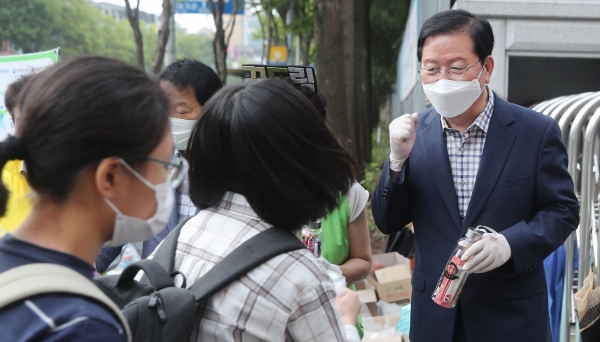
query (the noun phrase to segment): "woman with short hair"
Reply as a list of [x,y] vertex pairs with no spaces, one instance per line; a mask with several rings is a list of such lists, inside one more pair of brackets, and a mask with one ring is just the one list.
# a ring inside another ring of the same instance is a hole
[[[190,162],[190,198],[201,211],[184,225],[179,236],[174,268],[183,273],[191,284],[207,272],[244,241],[273,226],[290,231],[296,231],[309,222],[325,216],[339,205],[339,194],[345,192],[353,182],[354,161],[330,133],[321,116],[308,99],[283,80],[265,80],[251,83],[231,85],[224,88],[205,104],[202,115],[192,133],[188,157]],[[210,298],[196,315],[201,319],[195,329],[193,341],[354,341],[358,339],[355,323],[360,303],[352,314],[342,308],[342,315],[336,311],[334,287],[327,273],[328,263],[305,249],[282,254],[261,265]]]

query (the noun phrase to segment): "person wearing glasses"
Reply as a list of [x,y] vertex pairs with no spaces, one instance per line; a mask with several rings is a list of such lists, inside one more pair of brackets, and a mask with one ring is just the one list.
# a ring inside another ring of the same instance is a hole
[[[91,279],[94,271],[93,264],[102,245],[115,246],[148,239],[163,229],[170,215],[174,202],[173,189],[180,183],[188,167],[185,161],[175,165],[171,162],[174,148],[169,125],[169,100],[159,86],[159,81],[140,69],[123,62],[103,57],[86,56],[64,60],[36,75],[27,83],[18,101],[19,114],[16,134],[0,144],[0,166],[11,160],[24,160],[33,196],[33,206],[30,214],[20,227],[0,239],[0,274],[20,266],[35,263],[45,263],[65,266]],[[29,298],[0,309],[0,341],[126,341],[124,328],[104,305],[77,295],[50,293]],[[0,184],[0,208],[4,211],[6,200],[6,189]]]
[[[434,108],[418,114],[406,114],[392,121],[389,128],[391,149],[373,199],[372,211],[378,228],[386,234],[395,233],[411,221],[414,225],[415,243],[415,265],[412,281],[411,341],[488,341],[552,341],[543,261],[578,227],[579,211],[571,177],[567,171],[567,155],[557,123],[549,117],[505,101],[488,87],[494,67],[492,52],[494,41],[492,27],[486,19],[463,10],[451,10],[435,14],[423,24],[419,34],[417,50],[423,89]],[[455,308],[441,307],[432,300],[434,290],[458,239],[464,236],[468,228],[481,225],[493,229],[465,252],[463,272],[470,273]]]
[[[158,76],[161,87],[171,100],[170,117],[171,131],[175,145],[175,158],[180,161],[185,158],[189,137],[193,127],[200,115],[202,107],[218,90],[222,88],[222,84],[217,74],[208,66],[196,60],[188,59],[181,59],[169,64]],[[166,236],[181,222],[197,214],[198,210],[189,198],[189,186],[187,176],[185,174],[182,183],[175,191],[175,206],[167,224],[165,228],[155,236],[143,242],[139,241],[134,244],[141,258],[146,259]],[[117,266],[121,260],[124,252],[123,246],[103,248],[95,264],[97,271],[103,273]]]

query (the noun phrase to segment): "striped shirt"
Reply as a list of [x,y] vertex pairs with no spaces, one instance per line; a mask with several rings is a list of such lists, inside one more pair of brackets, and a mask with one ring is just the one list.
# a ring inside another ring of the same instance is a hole
[[463,134],[458,130],[449,127],[445,119],[441,115],[441,122],[443,131],[445,135],[447,150],[460,211],[461,219],[465,218],[475,183],[491,117],[494,109],[494,94],[486,85],[489,95],[489,100],[484,110],[468,128]]
[[[198,315],[201,319],[192,336],[192,341],[274,341],[346,341],[346,332],[341,317],[334,305],[335,291],[324,265],[307,250],[298,250],[279,255],[262,264],[210,298],[203,309],[199,310]],[[186,223],[180,232],[175,260],[175,268],[185,275],[190,286],[242,243],[272,226],[259,218],[242,195],[227,192],[218,206],[201,211]]]

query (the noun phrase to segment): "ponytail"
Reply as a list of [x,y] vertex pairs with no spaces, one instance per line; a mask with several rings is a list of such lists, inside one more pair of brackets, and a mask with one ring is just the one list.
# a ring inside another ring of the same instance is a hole
[[[20,139],[18,137],[10,135],[4,142],[0,142],[0,168],[3,168],[8,161],[15,160],[25,160],[25,150]],[[6,208],[8,200],[9,194],[4,183],[0,181],[0,217],[4,216],[6,212]]]

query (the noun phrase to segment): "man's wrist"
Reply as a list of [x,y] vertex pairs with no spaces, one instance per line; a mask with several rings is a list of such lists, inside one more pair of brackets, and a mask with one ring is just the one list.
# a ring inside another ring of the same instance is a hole
[[407,158],[401,159],[395,159],[390,153],[389,160],[389,166],[390,170],[397,172],[400,172]]

